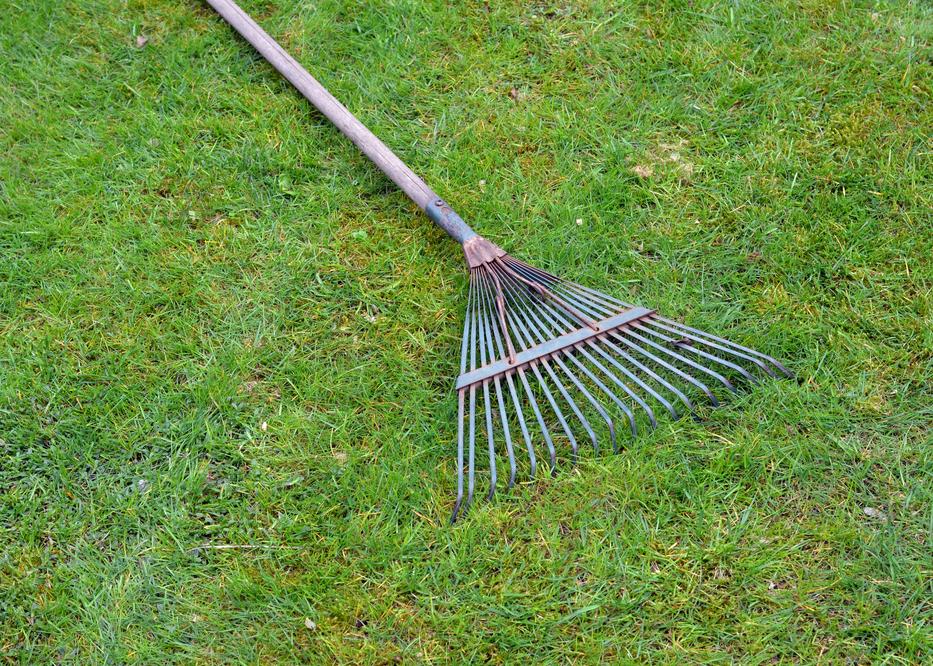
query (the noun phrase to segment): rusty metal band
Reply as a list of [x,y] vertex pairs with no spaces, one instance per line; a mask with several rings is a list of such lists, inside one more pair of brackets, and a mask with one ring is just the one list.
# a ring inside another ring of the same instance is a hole
[[641,307],[634,307],[624,312],[597,322],[597,330],[588,327],[579,329],[535,346],[516,354],[514,364],[504,359],[491,363],[459,376],[456,385],[457,391],[499,375],[516,370],[544,357],[549,356],[592,338],[649,315],[654,314],[654,310]]

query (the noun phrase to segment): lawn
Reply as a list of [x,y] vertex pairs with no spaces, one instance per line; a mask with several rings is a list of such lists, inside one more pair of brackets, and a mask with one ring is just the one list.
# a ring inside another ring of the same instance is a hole
[[456,393],[467,280],[461,252],[211,10],[199,0],[0,0],[0,578],[0,656],[7,663],[597,663],[930,663],[933,654],[933,9],[928,2],[887,1],[421,2],[243,0],[244,7],[481,232],[521,259],[774,355],[795,372],[796,380],[773,381],[628,441],[618,455],[583,451],[575,468],[562,442],[557,471],[475,504],[457,525],[448,525],[456,481]]

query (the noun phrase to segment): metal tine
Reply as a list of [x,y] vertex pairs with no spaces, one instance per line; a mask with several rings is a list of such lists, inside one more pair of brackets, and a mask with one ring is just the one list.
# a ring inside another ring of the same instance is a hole
[[[533,478],[536,473],[537,463],[532,438],[527,428],[524,415],[519,398],[516,391],[512,375],[506,373],[505,378],[517,416],[518,422],[524,438],[529,456],[530,468],[530,474]],[[500,356],[505,356],[505,350],[497,328],[495,326],[492,328],[498,352]],[[533,395],[529,395],[534,409],[538,409],[534,402]],[[522,381],[524,381],[530,394],[530,387],[527,387],[527,380],[522,376]]]
[[716,371],[685,357],[671,349],[643,337],[634,331],[632,327],[625,326],[617,330],[624,335],[628,336],[650,346],[679,361],[716,379],[732,392],[736,392],[735,386],[725,377]]
[[566,292],[575,290],[573,288],[587,292],[603,301],[603,305],[609,305],[608,311],[616,312],[633,307],[633,306],[611,298],[597,291],[586,288],[574,282],[566,280],[550,274],[526,263],[508,257],[505,259],[513,264],[517,263],[521,271],[528,277],[532,279],[545,280],[548,287],[553,290],[559,288]]
[[[655,363],[661,366],[692,384],[705,394],[714,407],[720,404],[714,393],[703,383],[688,373],[655,355],[639,346],[633,341],[623,336],[617,331],[611,331],[607,334],[618,342],[623,344]],[[692,410],[692,405],[688,400],[686,404],[690,404]]]
[[[692,403],[684,393],[655,372],[609,340],[608,335],[597,338],[600,344],[591,343],[601,354],[607,355],[601,346],[604,345],[626,360],[673,393],[681,400],[689,411],[693,411],[694,407]],[[675,407],[651,389],[647,383],[643,383],[644,388],[667,407],[673,418],[679,418],[680,414]],[[635,380],[642,384],[641,378]],[[611,355],[606,358],[612,359]]]
[[[556,450],[545,421],[527,379],[524,368],[518,368],[518,375],[547,445],[550,458],[552,474],[556,473]],[[516,392],[511,374],[507,374],[506,379],[511,393],[521,429],[527,445],[531,469],[531,477],[536,474],[536,458],[532,439],[526,425],[521,405]],[[547,398],[551,401],[554,401],[540,373],[535,369],[536,376]],[[497,330],[493,326],[496,342],[501,354],[503,353],[501,342]],[[556,409],[559,420],[563,423],[563,415]],[[568,433],[569,437],[575,445],[572,435]],[[523,342],[523,347],[528,347]],[[506,317],[510,317],[507,312]]]
[[[524,388],[526,396],[531,406],[548,449],[550,463],[550,467],[552,476],[556,473],[556,450],[550,435],[545,421],[527,379],[524,368],[519,368],[517,373]],[[531,457],[531,476],[534,477],[536,472],[536,459]],[[529,453],[533,455],[534,449],[530,439],[529,442]]]
[[507,260],[518,264],[529,272],[542,276],[551,283],[558,284],[567,289],[576,289],[611,305],[613,309],[621,308],[627,309],[635,306],[625,302],[603,293],[575,282],[564,279],[553,275],[536,267],[508,256]]
[[529,474],[532,478],[536,475],[537,461],[532,439],[526,423],[520,400],[516,391],[514,381],[511,374],[506,374],[504,378],[512,398],[512,403],[516,411],[517,420],[524,439],[529,457],[529,463],[530,467]]
[[762,359],[734,348],[736,345],[726,345],[715,342],[695,333],[676,322],[665,322],[657,317],[647,317],[643,322],[679,336],[746,360],[753,363],[771,377],[777,377],[777,373]]
[[557,276],[511,256],[508,255],[500,259],[512,268],[524,273],[526,277],[535,280],[549,288],[561,284],[566,281]]
[[[658,315],[654,315],[651,320],[674,326],[678,328],[703,338],[703,342],[712,346],[712,341],[728,347],[733,351],[743,352],[749,355],[771,364],[788,377],[794,377],[792,373],[778,361],[772,357],[756,350],[738,344],[731,340],[714,335],[705,331],[688,326],[681,322]],[[596,296],[606,302],[625,307],[632,307],[632,305],[619,300],[615,298],[579,284],[569,282],[568,284],[579,290]],[[766,370],[771,376],[775,376],[770,370]]]
[[[582,345],[578,344],[573,347],[600,370],[607,377],[645,410],[653,430],[657,426],[657,421],[653,409],[634,391],[590,354]],[[633,373],[608,355],[592,341],[587,341],[624,374],[656,398],[677,418],[678,414],[666,399],[652,389]],[[612,400],[621,407],[629,420],[633,435],[637,437],[637,429],[632,412],[610,391],[604,387],[598,379],[589,375],[609,396]],[[562,317],[561,313],[548,304],[542,304],[542,307],[556,317]],[[581,366],[584,372],[589,372],[585,367]],[[574,362],[578,362],[575,358]]]
[[[578,444],[574,435],[548,386],[538,368],[538,363],[534,362],[530,367],[549,404],[571,445],[573,456],[575,462],[578,448]],[[536,403],[533,399],[532,403],[543,435],[548,446],[551,463],[552,475],[556,472],[556,448],[550,435],[542,414],[538,408]],[[519,368],[518,372],[524,383],[526,390],[530,396],[534,396],[527,382],[523,368]]]
[[[508,489],[514,485],[516,474],[516,464],[505,405],[502,395],[501,379],[497,376],[493,378],[503,432],[505,440],[510,469]],[[499,334],[496,328],[498,320],[493,320],[491,327],[488,318],[485,322],[486,344],[489,351],[490,361],[505,356],[501,343],[498,339]],[[481,275],[481,279],[485,285],[486,303],[487,308],[494,308],[493,304],[489,300],[492,296],[493,290],[485,272],[489,270],[484,267],[484,271]],[[490,328],[495,331],[497,346],[493,346],[493,337],[490,333]]]
[[[724,353],[753,362],[771,376],[776,376],[767,364],[762,365],[761,361],[771,364],[786,376],[793,376],[784,366],[771,357],[728,340],[685,325],[676,321],[655,315],[625,329],[625,338],[616,332],[612,332],[612,338],[626,343],[629,347],[688,381],[706,394],[714,406],[718,405],[718,400],[705,384],[688,373],[656,356],[635,343],[629,336],[662,351],[666,355],[715,378],[734,393],[735,388],[729,380],[705,365],[698,363],[642,337],[632,330],[648,324],[664,329],[666,324],[674,328],[667,330]],[[593,289],[559,278],[527,264],[507,257],[511,264],[528,278],[536,278],[546,282],[553,291],[585,313],[592,312],[585,304],[607,313],[615,312],[618,307],[628,308],[632,305]],[[679,350],[690,350],[694,354],[735,369],[755,384],[758,380],[744,368],[703,350],[686,345],[678,345]],[[659,333],[648,328],[641,328],[642,333],[654,333],[654,337],[660,337]]]
[[451,524],[455,522],[464,499],[464,431],[465,409],[465,396],[467,389],[461,389],[458,393],[458,431],[457,454],[457,491],[456,498],[450,521]]
[[[576,463],[578,452],[577,442],[563,414],[543,378],[538,367],[543,367],[573,412],[580,420],[595,446],[598,446],[595,434],[587,420],[555,374],[547,361],[543,359],[529,365],[541,384],[542,388],[549,403],[570,442],[572,450],[572,461]],[[533,339],[521,320],[515,314],[521,308],[508,308],[507,313],[516,333],[522,340],[522,344],[528,347],[533,345]],[[508,290],[506,297],[514,301],[514,298]]]
[[[606,422],[609,430],[613,451],[617,450],[615,427],[613,420],[600,403],[596,400],[562,360],[561,355],[555,355],[551,358],[559,366],[597,411]],[[541,307],[541,301],[529,298],[525,295],[532,309],[519,310],[526,315],[531,315],[542,325],[543,333],[530,320],[526,319],[528,326],[542,343],[554,335],[554,330],[549,331],[534,314],[534,307]],[[594,449],[598,453],[598,443],[593,432],[589,429]],[[572,355],[566,354],[580,369],[586,371]],[[605,391],[611,395],[609,390],[597,380],[597,384]],[[511,277],[507,273],[503,273],[501,279],[506,280]],[[634,421],[629,410],[628,415],[634,428]],[[576,414],[583,420],[582,414]]]
[[468,464],[468,477],[467,500],[463,510],[466,511],[473,499],[475,488],[475,472],[476,468],[475,461],[476,437],[476,409],[477,403],[476,386],[470,386],[469,416]]
[[[638,426],[635,422],[635,416],[632,412],[631,408],[627,405],[614,393],[583,363],[573,354],[567,353],[567,357],[604,393],[621,409],[627,420],[633,437],[638,437]],[[658,424],[654,417],[654,412],[642,399],[614,374],[593,357],[582,345],[574,345],[574,350],[587,359],[613,383],[623,390],[628,396],[640,405],[648,415],[653,427]],[[612,447],[614,451],[618,452],[618,447],[613,437]],[[541,315],[547,316],[545,312]]]
[[[638,432],[633,413],[629,407],[616,395],[588,368],[571,354],[565,354],[581,371],[622,410],[628,421],[633,438],[638,436]],[[610,436],[613,452],[618,452],[618,446],[615,434],[614,424],[610,416],[598,402],[593,401],[594,406],[600,413],[606,421],[610,431]],[[608,376],[614,378],[600,364],[590,357],[591,362]],[[635,400],[644,405],[640,399],[629,391],[624,385],[620,383],[621,387]],[[649,416],[653,419],[653,415],[648,407]],[[583,350],[579,345],[574,348]],[[586,391],[581,386],[581,390]]]
[[490,478],[490,487],[487,496],[487,500],[492,500],[494,496],[497,482],[497,468],[495,458],[495,452],[492,417],[492,410],[490,404],[489,382],[485,381],[482,385],[485,410],[484,411],[487,433],[488,456],[489,460]]
[[[631,409],[623,402],[596,376],[572,354],[566,354],[572,361],[582,371],[622,410],[628,420],[633,437],[637,437],[637,426]],[[554,333],[535,315],[535,309],[554,327],[559,329],[561,325],[560,319],[564,319],[563,315],[552,306],[542,301],[534,302],[526,293],[523,297],[527,300],[532,300],[530,314],[547,333]],[[603,366],[579,345],[574,348],[585,356],[608,377],[646,410],[652,423],[656,424],[653,412],[649,406],[645,403],[620,380]],[[610,416],[608,421],[611,435],[614,435],[614,429]],[[618,451],[617,443],[614,436],[612,438],[613,451]],[[600,405],[597,409],[604,414],[606,414]]]
[[598,301],[583,294],[568,290],[564,295],[567,299],[578,307],[583,307],[594,316],[598,318],[602,318],[619,312],[619,308]]
[[[567,366],[560,355],[555,354],[552,359],[600,415],[606,423],[610,434],[610,441],[614,451],[617,450],[616,435],[614,421],[605,409],[591,394]],[[583,414],[569,396],[565,395],[578,417],[584,424],[590,437],[595,453],[599,451],[599,441]],[[565,356],[572,358],[569,354]]]
[[[578,445],[575,437],[538,367],[538,363],[534,362],[529,366],[544,394],[546,399],[569,441],[572,449],[573,461],[576,460]],[[556,450],[545,421],[526,377],[524,368],[519,368],[518,372],[537,418],[550,455],[552,475],[556,473]],[[522,345],[529,346],[524,341],[519,330],[514,325],[515,316],[508,308],[506,315],[518,335]]]
[[[537,366],[543,367],[545,371],[573,411],[581,420],[591,440],[595,440],[595,434],[587,422],[546,360],[542,360],[534,363],[530,366],[540,383],[547,399],[570,442],[572,451],[572,461],[576,463],[578,452],[578,444],[564,416],[541,374]],[[527,344],[531,347],[532,339],[522,324],[516,317],[510,315],[516,334],[528,340]]]
[[759,380],[747,370],[739,365],[730,361],[723,359],[716,355],[702,350],[665,335],[646,326],[639,322],[633,322],[632,327],[663,341],[668,344],[675,346],[679,349],[687,351],[734,370],[738,372],[750,382],[753,384],[758,384]]
[[581,301],[581,295],[572,293],[562,293],[561,295],[576,308],[582,308],[584,314],[599,319],[618,312],[617,309],[606,307],[605,305],[597,303],[585,298]]
[[514,485],[517,471],[517,469],[506,411],[503,396],[500,378],[496,377],[494,383],[501,421],[506,443],[506,447],[510,470],[509,478],[507,488],[511,489]]
[[[713,347],[715,343],[731,348],[727,351],[743,357],[742,353],[756,358],[772,365],[787,377],[793,377],[793,374],[778,361],[772,357],[756,350],[738,344],[732,341],[686,325],[677,321],[656,315],[648,320],[655,321],[674,326],[701,338],[703,343]],[[620,307],[629,308],[634,306],[613,297],[598,291],[570,281],[563,280],[549,274],[544,274],[565,288],[588,294],[614,307]],[[776,376],[770,368],[760,365],[759,361],[748,358],[763,368],[771,376]],[[538,268],[520,262],[533,272],[542,272]]]
[[596,290],[585,287],[577,283],[569,281],[563,281],[562,286],[568,290],[579,294],[586,297],[590,300],[598,302],[613,311],[634,307],[634,305],[623,302]]
[[[589,391],[564,362],[562,356],[573,359],[572,355],[564,352],[553,357],[554,362],[558,365],[571,380],[576,387],[599,414],[605,422],[609,431],[611,445],[614,451],[618,450],[616,434],[614,421],[605,409],[592,395]],[[595,453],[599,453],[598,439],[593,437],[593,445]],[[608,393],[611,393],[603,386],[600,387]],[[575,363],[577,366],[582,368],[579,363]]]
[[[693,368],[709,375],[718,380],[728,389],[734,393],[736,389],[730,381],[714,370],[692,360],[673,350],[642,337],[632,330],[634,326],[625,326],[613,332],[617,338],[620,333],[636,339]],[[587,311],[586,305],[569,296],[568,300]],[[715,407],[719,402],[707,388],[706,392]],[[592,308],[597,308],[605,312],[611,312],[607,307],[593,304]],[[592,303],[586,296],[579,296],[585,299],[585,303]]]
[[[575,415],[581,420],[588,435],[595,446],[598,446],[595,434],[590,425],[552,369],[546,360],[542,360],[536,363],[542,367],[553,382],[562,396],[568,404]],[[571,435],[569,435],[572,451],[572,461],[576,463],[578,452],[578,446],[575,438]],[[569,433],[571,429],[561,413],[560,421],[566,432]],[[555,413],[560,413],[555,404],[552,400],[551,404],[555,409]]]
[[593,322],[582,313],[576,310],[572,305],[561,298],[561,295],[546,286],[538,280],[534,278],[530,278],[515,270],[505,263],[497,260],[496,268],[498,272],[503,272],[523,283],[542,297],[555,302],[567,313],[577,319],[579,323],[568,328],[567,332],[574,330],[580,325],[587,326],[593,326]]
[[557,276],[525,262],[510,255],[506,255],[502,260],[514,266],[526,269],[540,276],[540,279],[549,285],[554,282],[558,282],[562,280]]
[[[674,419],[679,418],[679,413],[668,400],[654,390],[640,378],[602,349],[599,343],[606,344],[605,339],[598,339],[598,341],[590,340],[586,344],[591,347],[617,369],[657,400],[665,407]],[[611,372],[605,369],[585,351],[580,351],[585,354],[611,378],[615,377]],[[653,427],[657,426],[653,410],[646,406],[645,407]],[[624,352],[619,355],[637,365],[641,365]],[[639,398],[632,396],[635,400]]]
[[[619,329],[623,333],[641,341],[686,364],[717,379],[732,392],[736,391],[735,386],[727,379],[719,373],[680,354],[666,347],[662,346],[635,333],[633,329],[640,328],[640,324],[634,322]],[[584,298],[586,303],[592,304],[592,308],[607,313],[613,312],[604,305],[599,305],[584,296],[579,297]],[[577,300],[572,296],[567,296],[567,300],[571,302],[577,307],[587,311],[586,305]],[[744,374],[749,374],[734,364],[729,364]],[[723,363],[730,363],[719,359]]]
[[779,361],[768,355],[758,351],[738,344],[732,341],[686,325],[676,321],[658,315],[653,318],[659,321],[677,326],[692,333],[729,346],[751,355],[758,357],[773,365],[782,373],[789,378],[793,378],[794,374],[779,362]]
[[[455,522],[462,504],[464,495],[464,436],[465,400],[466,388],[458,390],[458,429],[457,452],[457,495],[450,522]],[[470,333],[470,324],[472,312],[472,306],[475,295],[476,286],[471,279],[468,292],[463,334],[461,345],[461,358],[460,371],[463,375],[466,371],[469,357]]]
[[[676,420],[680,415],[671,403],[642,379],[606,354],[596,341],[591,340],[587,343],[596,349],[616,367],[661,403]],[[689,410],[693,410],[693,405],[685,395],[675,387],[611,342],[604,336],[600,336],[599,341],[640,369],[657,382],[672,391],[678,398],[682,400]],[[577,307],[581,308],[585,314],[598,318],[601,314],[591,310],[583,303],[576,302]],[[643,404],[654,428],[656,424],[653,412],[650,408]],[[616,380],[612,374],[607,372],[607,375]],[[548,307],[549,310],[554,311],[554,307]],[[631,396],[637,400],[638,396]],[[623,390],[627,390],[623,385]]]
[[[538,362],[544,369],[547,374],[554,383],[559,392],[573,412],[581,422],[595,449],[598,449],[598,440],[592,427],[552,368],[548,360],[542,360]],[[576,463],[578,454],[578,450],[575,439],[571,441],[573,462]]]
[[[497,480],[497,470],[495,456],[495,447],[489,386],[491,380],[487,379],[482,382],[483,397],[485,408],[484,412],[486,425],[490,478],[490,489],[486,499],[490,500],[494,497]],[[485,365],[495,360],[495,356],[488,359],[485,334],[488,330],[486,322],[486,316],[481,298],[479,313],[480,324],[479,329],[479,345],[481,365]],[[476,276],[481,286],[481,294],[486,283],[482,280],[482,267]]]
[[[611,336],[621,341],[662,365],[696,386],[708,396],[713,406],[718,406],[719,401],[708,387],[688,373],[672,365],[643,349],[630,340],[621,336],[620,332],[624,332],[656,348],[665,354],[707,374],[712,376],[721,382],[731,391],[735,391],[734,386],[723,376],[673,351],[641,337],[625,328],[614,331],[610,331]],[[591,297],[586,294],[567,295],[567,299],[586,313],[593,314],[595,309],[595,316],[604,316],[614,311],[606,305],[594,302],[593,298],[603,297],[610,302],[616,300],[592,290],[570,283],[583,291],[596,295]],[[578,298],[585,301],[581,303]]]
[[[548,429],[538,406],[534,394],[529,385],[524,369],[520,368],[518,373],[531,407],[534,412],[549,452],[551,462],[552,474],[556,471],[556,451]],[[506,378],[517,414],[519,423],[526,442],[529,457],[532,477],[536,472],[536,457],[532,439],[526,425],[520,401],[515,390],[511,374],[507,374]],[[503,354],[503,348],[497,329],[493,327],[495,338],[500,354]],[[547,397],[551,399],[550,393],[539,374],[538,378]],[[558,411],[558,418],[562,421],[563,417]],[[568,433],[569,438],[573,440],[572,434]]]
[[[586,343],[597,351],[616,368],[650,395],[659,401],[675,419],[679,417],[679,413],[667,399],[655,390],[641,378],[604,351],[596,341],[591,340]],[[653,430],[658,425],[653,409],[634,391],[624,382],[592,356],[582,345],[575,345],[576,349],[645,410]],[[678,390],[649,369],[603,337],[599,337],[599,341],[636,366],[642,369],[651,377],[670,389],[684,401],[688,408],[692,410],[692,403]],[[598,318],[600,313],[592,312],[582,303],[576,304],[584,313]],[[547,303],[543,307],[556,317],[562,317],[561,313]],[[633,434],[637,436],[637,429],[634,424],[633,417],[627,408],[623,408],[632,423]],[[616,396],[609,391],[610,397],[616,402]]]
[[[475,449],[476,429],[475,425],[476,405],[476,385],[469,387],[470,396],[469,403],[469,427],[468,450],[468,483],[466,503],[463,507],[463,512],[467,510],[472,501],[475,489]],[[470,322],[469,368],[473,371],[477,366],[477,342],[478,312],[477,299],[474,294],[471,314],[469,318]],[[471,289],[475,283],[475,271],[471,269]]]

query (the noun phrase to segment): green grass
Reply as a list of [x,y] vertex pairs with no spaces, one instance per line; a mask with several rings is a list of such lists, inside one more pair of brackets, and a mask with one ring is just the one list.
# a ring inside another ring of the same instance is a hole
[[487,237],[545,268],[761,349],[789,363],[799,381],[770,382],[696,421],[668,421],[615,456],[584,453],[572,469],[563,450],[561,473],[476,504],[461,525],[447,527],[455,481],[455,379],[467,282],[460,252],[204,4],[195,0],[0,0],[0,601],[0,655],[10,663],[544,662],[930,663],[933,653],[933,168],[931,164],[933,11],[925,1],[679,1],[624,3],[418,2],[246,1],[243,6]]

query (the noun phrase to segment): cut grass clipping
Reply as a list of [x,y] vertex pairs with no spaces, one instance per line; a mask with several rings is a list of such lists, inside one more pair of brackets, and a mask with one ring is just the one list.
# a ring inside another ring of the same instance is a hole
[[0,656],[13,663],[545,662],[925,663],[930,661],[933,377],[933,175],[930,162],[931,10],[927,2],[498,3],[243,2],[244,7],[486,236],[553,272],[652,307],[790,362],[800,382],[771,382],[693,420],[670,421],[611,456],[581,452],[578,467],[477,504],[456,528],[445,527],[454,483],[455,393],[466,282],[460,252],[200,1],[46,1],[9,4],[0,21],[0,440]]

